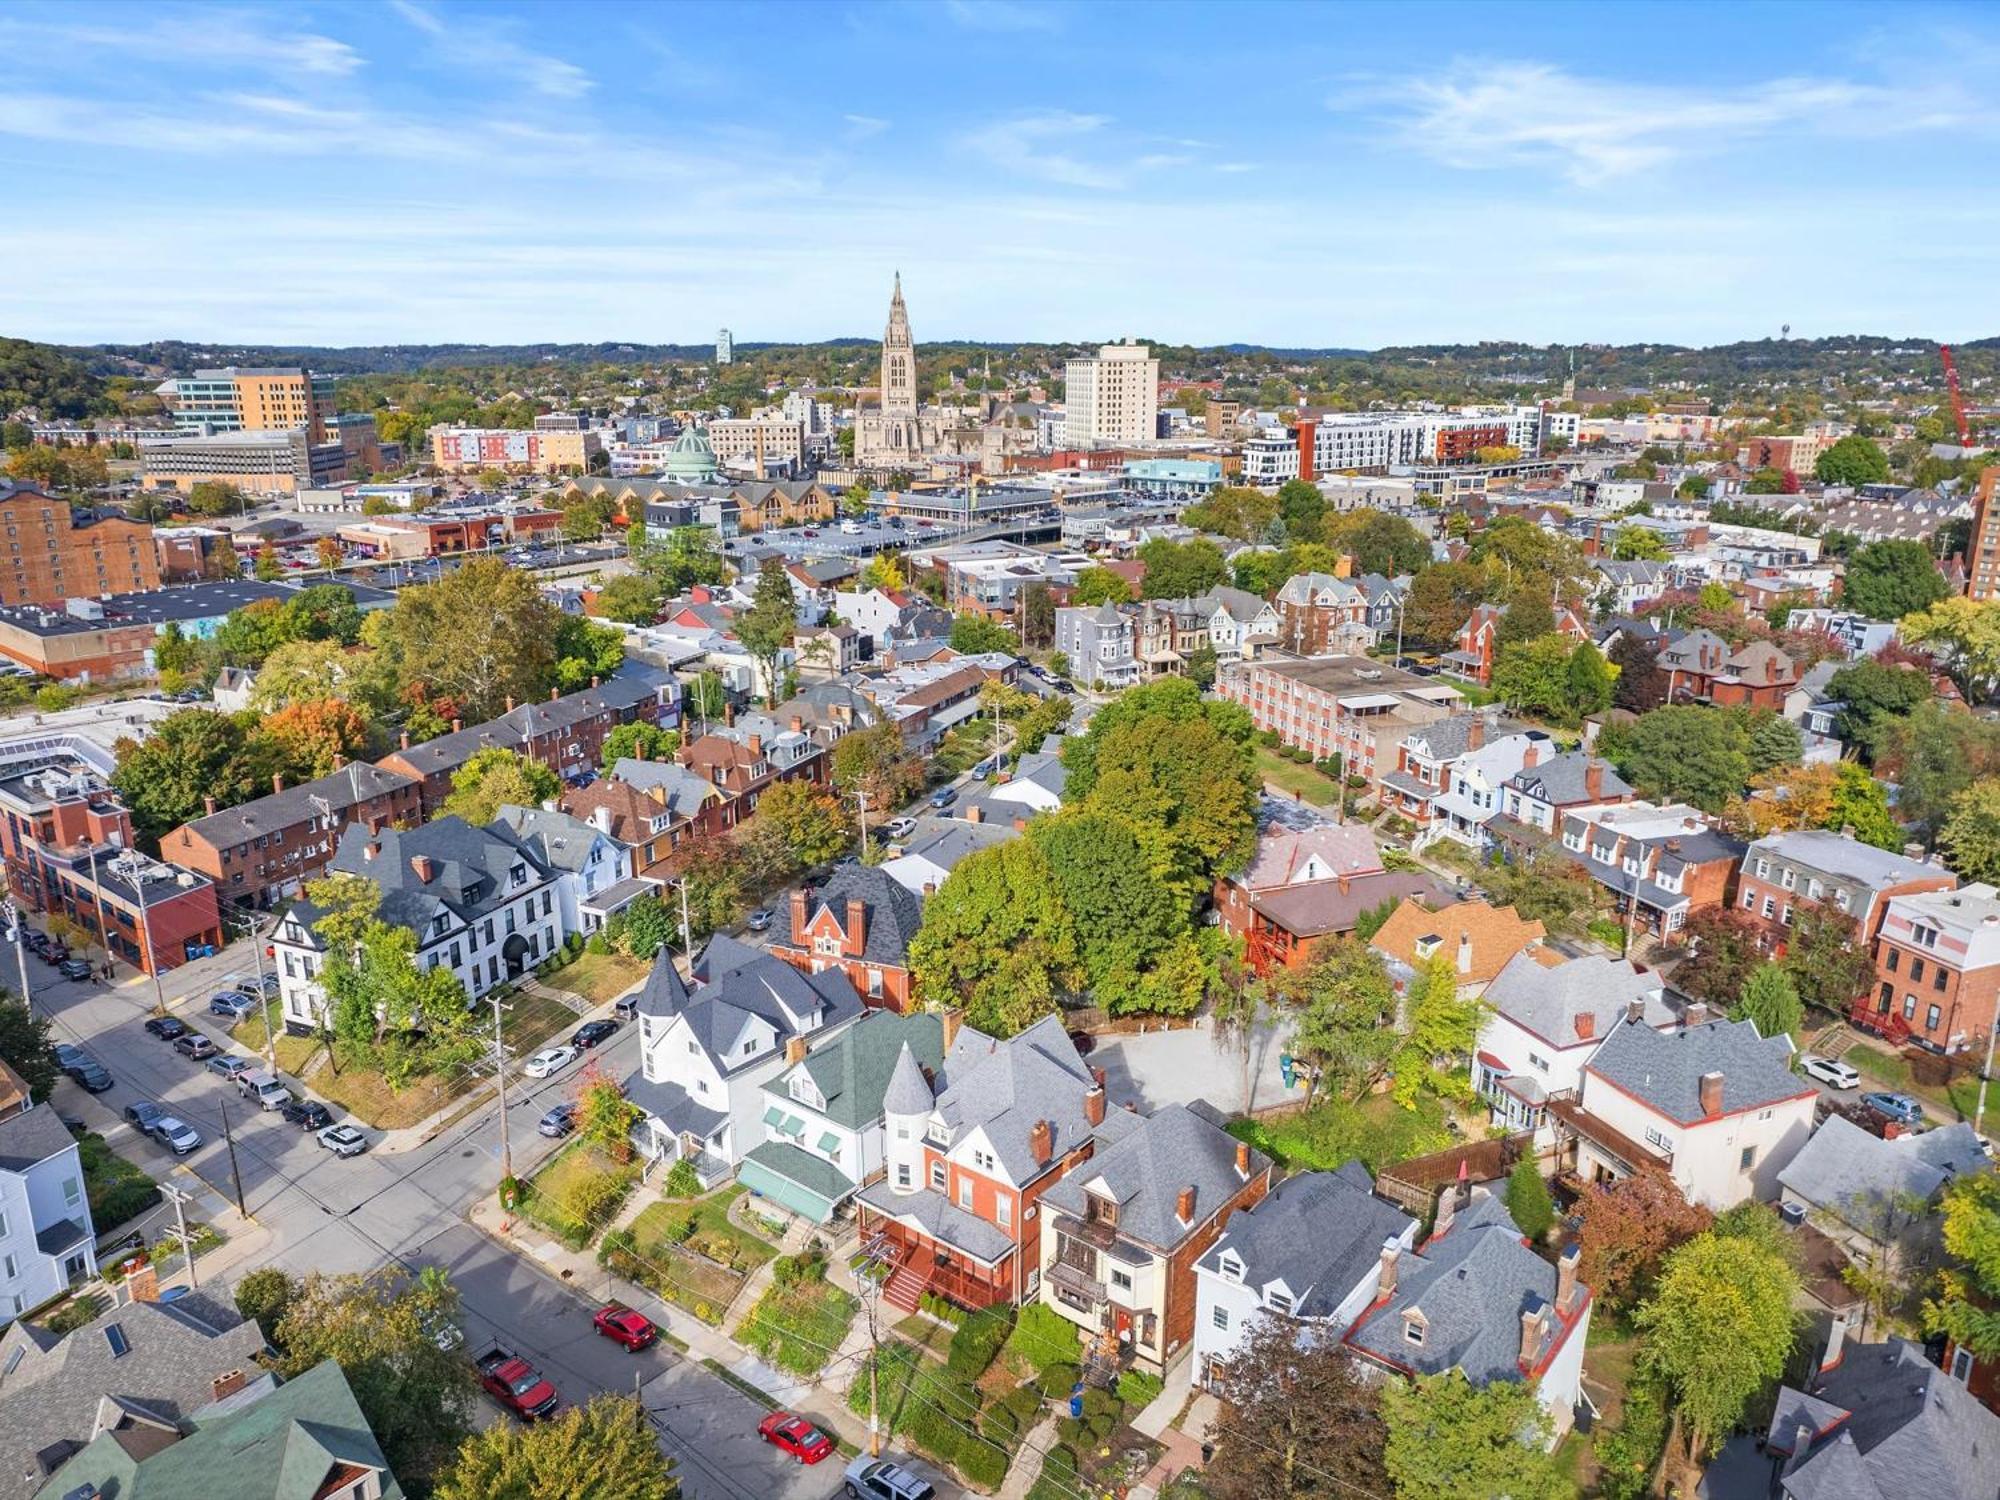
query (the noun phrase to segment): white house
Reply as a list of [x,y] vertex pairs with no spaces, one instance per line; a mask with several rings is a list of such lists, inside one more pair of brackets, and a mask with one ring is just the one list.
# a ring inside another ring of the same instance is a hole
[[1225,586],[1215,588],[1195,601],[1196,605],[1212,605],[1208,627],[1208,640],[1219,661],[1243,660],[1255,655],[1259,647],[1277,641],[1281,622],[1278,612],[1271,603],[1246,591]]
[[[594,932],[616,906],[606,909],[602,897],[633,877],[631,848],[612,838],[607,828],[558,811],[505,804],[499,808],[496,822],[505,825],[556,877],[557,898],[566,934]],[[649,882],[626,895],[626,902],[656,884]],[[610,822],[610,808],[596,809],[603,824]]]
[[1359,1161],[1350,1161],[1334,1172],[1307,1172],[1285,1180],[1255,1205],[1231,1217],[1217,1243],[1195,1263],[1197,1305],[1194,1329],[1194,1378],[1214,1391],[1226,1380],[1229,1363],[1257,1318],[1271,1317],[1344,1334],[1376,1296],[1380,1252],[1387,1243],[1412,1250],[1420,1224],[1373,1194],[1373,1181]]
[[[568,932],[557,900],[558,876],[502,823],[478,829],[454,815],[406,831],[390,827],[377,832],[352,824],[344,832],[327,874],[349,874],[372,881],[381,889],[380,919],[416,934],[416,964],[427,969],[449,967],[474,1001],[506,980],[520,976],[560,949]],[[296,1034],[319,1030],[328,1022],[326,997],[318,978],[325,960],[324,944],[312,926],[324,913],[309,900],[300,900],[287,911],[273,938],[285,1025]]]
[[50,1301],[74,1284],[96,1275],[95,1239],[77,1143],[49,1105],[31,1106],[0,1122],[0,1326]]
[[913,838],[900,855],[882,862],[881,869],[904,888],[925,897],[935,892],[964,858],[1019,835],[1012,827],[984,822],[975,823],[952,818]]
[[1553,1145],[1554,1131],[1545,1111],[1549,1097],[1578,1090],[1583,1067],[1616,1025],[1637,1005],[1646,1024],[1663,1028],[1678,1024],[1678,1016],[1666,1003],[1661,978],[1626,961],[1588,954],[1550,968],[1528,952],[1514,957],[1484,991],[1485,1010],[1472,1072],[1476,1091],[1487,1101],[1492,1122],[1510,1131],[1534,1130],[1538,1147]]
[[1057,810],[1062,806],[1067,774],[1059,753],[1063,737],[1051,735],[1041,750],[1024,755],[1009,778],[993,787],[988,794],[988,801],[1020,805],[1029,816],[1036,812]]
[[840,968],[809,975],[769,954],[726,937],[713,938],[695,968],[696,987],[691,991],[664,949],[638,996],[641,1066],[623,1081],[627,1097],[646,1115],[635,1133],[655,1158],[692,1160],[705,1186],[725,1176],[750,1148],[763,1141],[767,1106],[762,1087],[779,1072],[804,1060],[812,1043],[826,1039],[861,1015],[862,1001]]
[[1644,561],[1620,561],[1599,559],[1594,566],[1602,581],[1599,599],[1611,614],[1628,616],[1661,597],[1671,584],[1672,570],[1667,563]]
[[1551,1100],[1559,1161],[1587,1181],[1615,1180],[1649,1164],[1664,1167],[1689,1201],[1720,1211],[1747,1200],[1772,1201],[1779,1194],[1779,1174],[1803,1146],[1812,1130],[1817,1093],[1791,1069],[1792,1046],[1788,1037],[1762,1038],[1751,1021],[1709,1020],[1705,1004],[1690,1004],[1681,1026],[1663,1030],[1650,1025],[1635,1001],[1585,1065],[1576,1098]]

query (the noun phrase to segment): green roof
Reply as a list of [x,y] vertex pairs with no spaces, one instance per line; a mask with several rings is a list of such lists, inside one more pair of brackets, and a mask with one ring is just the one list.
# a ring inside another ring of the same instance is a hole
[[858,1186],[833,1165],[796,1146],[781,1142],[767,1141],[753,1148],[738,1166],[738,1181],[742,1186],[822,1223],[831,1219],[835,1207],[853,1193]]
[[[837,1037],[809,1054],[803,1065],[826,1102],[822,1115],[833,1124],[856,1130],[881,1118],[884,1098],[902,1048],[907,1042],[918,1064],[935,1072],[943,1065],[943,1019],[936,1013],[899,1014],[888,1011],[870,1011]],[[788,1069],[764,1084],[768,1093],[788,1099]]]
[[391,1473],[337,1363],[330,1360],[259,1396],[230,1398],[193,1415],[193,1430],[150,1455],[135,1459],[119,1444],[116,1432],[105,1432],[72,1457],[36,1493],[35,1500],[58,1500],[88,1486],[132,1500],[313,1500],[337,1467],[352,1466],[381,1472],[383,1500],[401,1500],[404,1493]]

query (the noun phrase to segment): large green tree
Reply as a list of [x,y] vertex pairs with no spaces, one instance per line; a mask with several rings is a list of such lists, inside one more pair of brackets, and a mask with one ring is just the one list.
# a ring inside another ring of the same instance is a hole
[[1470,562],[1447,562],[1434,565],[1417,574],[1404,606],[1403,624],[1406,643],[1439,651],[1451,648],[1475,606],[1492,598],[1492,583],[1486,571]]
[[122,740],[117,746],[118,764],[111,778],[143,839],[155,844],[169,831],[203,812],[204,798],[213,797],[219,806],[232,806],[267,793],[281,762],[275,747],[255,742],[240,718],[198,708],[176,712],[161,720],[144,741]]
[[1323,941],[1313,948],[1303,971],[1273,977],[1268,983],[1293,1008],[1292,1052],[1310,1068],[1307,1099],[1324,1089],[1344,1098],[1358,1098],[1386,1074],[1400,1043],[1395,988],[1381,956],[1365,942],[1347,937]]
[[1847,560],[1841,602],[1847,607],[1876,620],[1893,621],[1934,604],[1950,591],[1928,548],[1921,541],[1885,540],[1862,546]]
[[35,1013],[10,992],[0,988],[0,1058],[27,1084],[30,1096],[38,1102],[46,1102],[61,1073],[53,1051],[52,1022],[47,1016]]
[[1230,581],[1231,574],[1220,548],[1207,539],[1198,537],[1184,543],[1159,538],[1145,543],[1137,551],[1138,560],[1146,566],[1141,589],[1143,597],[1151,599],[1192,597]]
[[601,767],[608,774],[620,760],[630,758],[646,759],[658,762],[672,759],[680,745],[680,736],[677,732],[642,722],[617,725],[606,734],[601,751]]
[[405,683],[422,682],[431,696],[450,699],[468,722],[496,718],[509,704],[542,700],[553,681],[560,612],[542,596],[532,576],[491,557],[477,557],[443,576],[438,582],[402,589],[389,621]]
[[1952,868],[1964,880],[1990,883],[2000,882],[2000,782],[1988,780],[1965,790],[1953,803],[1937,839],[1948,858]]
[[1013,1036],[1079,990],[1083,979],[1081,953],[1072,918],[1057,893],[1054,874],[1038,843],[1018,838],[966,857],[925,904],[924,923],[909,948],[915,993],[927,1006],[964,1009],[970,1023],[995,1035]]
[[1872,987],[1875,971],[1866,943],[1858,939],[1855,921],[1835,909],[1819,903],[1807,903],[1794,908],[1793,924],[1787,935],[1783,965],[1801,1002],[1843,1014],[1851,1002]]
[[1841,738],[1859,749],[1865,758],[1872,762],[1895,724],[1910,715],[1935,696],[1929,675],[1912,667],[1886,664],[1872,660],[1861,661],[1837,670],[1828,682],[1827,694],[1842,705],[1835,725]]
[[492,823],[502,803],[533,808],[561,794],[562,780],[544,766],[503,747],[491,747],[474,753],[452,776],[452,789],[442,806],[443,813],[457,816],[476,828]]
[[1413,1108],[1426,1093],[1463,1101],[1472,1095],[1467,1068],[1484,1012],[1478,1000],[1460,995],[1457,970],[1442,952],[1423,965],[1410,980],[1405,995],[1406,1026],[1395,1056],[1393,1098],[1405,1108]]
[[1201,1477],[1206,1492],[1216,1500],[1315,1500],[1352,1488],[1364,1495],[1380,1493],[1386,1481],[1382,1453],[1386,1432],[1378,1410],[1378,1385],[1363,1379],[1343,1345],[1334,1338],[1301,1338],[1290,1320],[1265,1316],[1252,1321],[1232,1357],[1222,1389],[1222,1413],[1214,1428],[1219,1437],[1214,1458]]
[[437,1500],[672,1500],[680,1493],[671,1462],[662,1452],[652,1422],[636,1397],[604,1394],[545,1421],[526,1425],[500,1421],[466,1438],[436,1486]]
[[1989,1171],[1963,1175],[1948,1187],[1942,1200],[1942,1238],[1949,1260],[1941,1274],[1936,1294],[1925,1303],[1925,1323],[1934,1332],[1944,1333],[1985,1361],[2000,1360],[2000,1176]]
[[1321,528],[1328,547],[1354,557],[1357,571],[1393,578],[1420,572],[1432,563],[1431,543],[1407,520],[1365,507],[1325,521]]
[[1084,607],[1092,607],[1106,603],[1117,604],[1129,602],[1133,599],[1133,592],[1127,580],[1119,574],[1105,567],[1090,567],[1079,572],[1072,594],[1072,604]]
[[1879,445],[1870,439],[1856,433],[1839,439],[1820,455],[1815,465],[1814,474],[1822,483],[1854,487],[1888,482],[1891,474],[1888,458]]
[[1775,962],[1765,964],[1752,972],[1730,1014],[1733,1020],[1751,1020],[1757,1027],[1761,1036],[1771,1037],[1783,1034],[1796,1038],[1803,1020],[1804,1010],[1792,977],[1785,966]]
[[2000,601],[1978,601],[1954,596],[1942,600],[1902,620],[1902,639],[1906,644],[1931,646],[1943,654],[1958,685],[1969,699],[1982,700],[2000,681]]
[[1898,787],[1896,815],[1914,826],[1919,837],[1927,843],[1935,839],[1959,794],[1980,780],[2000,775],[2000,725],[1947,707],[1932,700],[1889,723],[1877,734],[1876,771]]
[[1128,824],[1102,811],[1076,809],[1033,821],[1028,833],[1046,857],[1058,897],[1072,920],[1088,985],[1098,1003],[1117,1014],[1142,1009],[1147,978],[1172,949],[1176,938],[1188,934],[1188,912],[1169,888],[1149,869],[1138,837]]
[[739,615],[734,623],[734,634],[759,665],[764,679],[767,702],[775,703],[778,691],[776,664],[781,653],[792,644],[796,635],[796,603],[793,587],[782,557],[767,557],[760,567],[751,607]]
[[1001,624],[974,614],[961,614],[954,617],[948,640],[953,651],[975,655],[988,653],[1015,654],[1021,645],[1014,633]]
[[635,571],[608,579],[599,590],[595,608],[604,618],[638,626],[650,625],[658,620],[663,596],[656,580],[647,573]]
[[1387,1381],[1382,1388],[1382,1414],[1387,1427],[1384,1461],[1399,1500],[1558,1500],[1574,1491],[1543,1446],[1549,1423],[1531,1382],[1496,1379],[1476,1388],[1457,1369],[1408,1381]]
[[1719,812],[1742,793],[1751,773],[1747,731],[1741,720],[1724,710],[1691,705],[1662,707],[1642,716],[1626,737],[1622,772],[1645,796],[1686,801],[1707,811]]

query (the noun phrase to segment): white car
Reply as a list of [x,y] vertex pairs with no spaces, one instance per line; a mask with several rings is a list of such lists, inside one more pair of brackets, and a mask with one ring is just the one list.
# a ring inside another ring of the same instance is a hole
[[366,1139],[360,1131],[351,1125],[342,1123],[325,1127],[317,1132],[316,1139],[321,1146],[340,1157],[350,1157],[360,1153],[366,1148]]
[[907,816],[895,818],[886,825],[885,832],[890,840],[900,840],[908,838],[916,829],[916,820]]
[[577,1055],[576,1049],[568,1045],[557,1045],[543,1050],[530,1058],[524,1066],[524,1073],[531,1078],[547,1078],[571,1063]]
[[1826,1058],[1807,1053],[1800,1056],[1799,1067],[1801,1072],[1835,1089],[1844,1090],[1857,1088],[1862,1080],[1859,1073],[1850,1065],[1836,1059]]

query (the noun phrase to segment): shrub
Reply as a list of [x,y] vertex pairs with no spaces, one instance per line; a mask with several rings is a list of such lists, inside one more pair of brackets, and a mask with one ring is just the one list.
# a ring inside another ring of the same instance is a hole
[[967,1316],[952,1337],[947,1352],[947,1364],[950,1369],[970,1377],[977,1377],[993,1362],[1012,1331],[1012,1320],[1005,1310],[993,1309]]
[[1054,1364],[1042,1369],[1037,1375],[1036,1387],[1045,1399],[1066,1401],[1079,1378],[1080,1365]]
[[589,936],[585,943],[585,951],[593,955],[607,955],[610,951],[610,946],[602,930]]
[[962,1433],[955,1460],[955,1467],[967,1481],[982,1489],[996,1491],[1004,1480],[1009,1464],[1009,1455],[1005,1447]]
[[1158,1377],[1139,1369],[1130,1369],[1121,1374],[1116,1385],[1117,1398],[1135,1411],[1142,1409],[1164,1391],[1164,1381]]
[[1047,1451],[1039,1477],[1028,1493],[1027,1500],[1072,1500],[1083,1492],[1075,1452],[1069,1446],[1054,1446]]
[[676,1161],[664,1180],[661,1191],[664,1196],[684,1199],[699,1196],[702,1190],[695,1168],[691,1160],[684,1157]]
[[53,1312],[40,1320],[48,1331],[59,1336],[68,1334],[94,1321],[107,1305],[102,1297],[88,1294],[73,1297],[65,1302]]
[[276,1328],[299,1293],[298,1283],[283,1270],[273,1267],[261,1267],[246,1274],[237,1284],[234,1295],[236,1308],[242,1317],[259,1325],[267,1341],[274,1341]]
[[1044,1303],[1036,1302],[1022,1309],[1006,1347],[1025,1360],[1040,1373],[1053,1366],[1068,1367],[1073,1381],[1075,1367],[1081,1363],[1082,1343],[1079,1328]]

